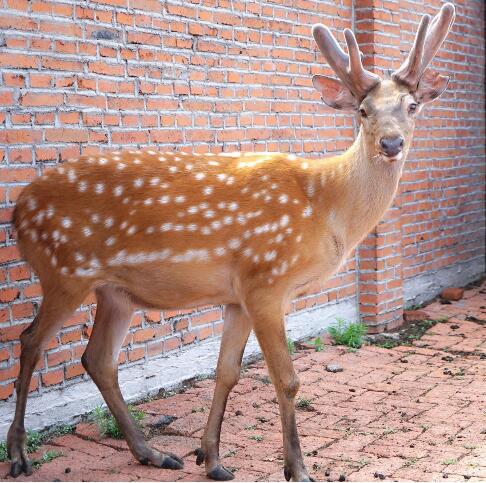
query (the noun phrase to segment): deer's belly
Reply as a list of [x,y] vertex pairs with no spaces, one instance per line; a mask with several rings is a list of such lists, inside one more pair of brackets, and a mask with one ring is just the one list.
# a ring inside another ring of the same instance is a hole
[[197,270],[197,264],[179,264],[175,266],[170,264],[156,263],[149,264],[145,263],[135,266],[122,266],[107,271],[106,281],[123,287],[132,297],[135,303],[141,307],[148,308],[173,309],[183,309],[208,304],[219,304],[236,303],[237,295],[231,280],[231,276],[227,268],[219,265],[205,266],[201,269]]

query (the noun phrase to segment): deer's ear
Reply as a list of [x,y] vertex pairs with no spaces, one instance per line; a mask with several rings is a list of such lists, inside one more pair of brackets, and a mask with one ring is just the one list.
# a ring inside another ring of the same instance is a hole
[[422,77],[419,82],[416,90],[414,93],[414,98],[421,103],[431,102],[437,98],[444,92],[447,87],[450,77],[441,75],[433,71],[427,71]]
[[358,102],[349,89],[340,82],[340,81],[333,78],[321,75],[314,75],[312,79],[313,84],[316,90],[320,93],[325,104],[335,109],[349,111],[358,109]]

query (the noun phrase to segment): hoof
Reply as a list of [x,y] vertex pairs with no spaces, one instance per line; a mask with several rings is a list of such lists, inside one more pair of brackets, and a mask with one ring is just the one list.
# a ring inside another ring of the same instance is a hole
[[199,467],[203,463],[205,459],[205,455],[204,451],[200,448],[197,448],[194,452],[194,453],[196,456],[196,463]]
[[32,473],[32,465],[30,461],[26,459],[24,461],[24,458],[22,462],[16,461],[12,462],[11,464],[10,471],[10,475],[15,478],[22,474],[23,472],[26,476],[30,476]]
[[233,473],[227,469],[220,465],[215,468],[209,472],[207,474],[208,477],[214,480],[219,481],[224,481],[233,480],[235,477]]
[[171,453],[160,452],[156,450],[149,449],[148,453],[143,456],[136,457],[141,465],[152,465],[159,468],[168,469],[178,470],[183,468],[184,464],[182,459]]
[[183,468],[184,466],[183,460],[175,455],[171,453],[165,453],[162,462],[160,466],[161,468],[166,469],[178,470]]
[[290,481],[291,479],[291,475],[290,470],[286,467],[284,467],[284,476],[286,481]]
[[292,475],[290,471],[287,467],[284,467],[284,476],[286,481],[297,481],[308,482],[306,481],[314,482],[315,480],[307,475],[305,475],[297,480],[292,479]]

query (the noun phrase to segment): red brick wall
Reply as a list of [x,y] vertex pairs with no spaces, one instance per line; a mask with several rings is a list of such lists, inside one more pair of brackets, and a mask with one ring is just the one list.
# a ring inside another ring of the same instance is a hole
[[[335,31],[356,25],[367,63],[376,64],[380,69],[399,66],[400,50],[408,51],[413,28],[424,9],[421,2],[390,2],[375,0],[280,0],[255,2],[215,0],[99,0],[88,4],[79,0],[3,0],[0,10],[0,267],[0,399],[10,398],[19,366],[19,335],[32,319],[40,301],[40,291],[34,275],[18,257],[10,227],[12,208],[22,187],[46,168],[75,155],[117,147],[155,145],[165,148],[198,151],[262,150],[291,152],[312,157],[344,150],[353,141],[353,117],[326,110],[311,86],[311,73],[331,73],[311,42],[310,25],[323,21]],[[322,286],[314,286],[311,294],[293,303],[293,311],[353,298],[359,289],[361,315],[376,331],[394,325],[402,318],[402,278],[480,257],[485,251],[480,229],[484,222],[482,174],[484,167],[484,119],[482,1],[466,0],[458,2],[458,21],[436,65],[443,70],[452,68],[454,77],[448,93],[420,120],[415,147],[408,162],[401,194],[394,208],[360,249],[359,274],[354,253],[338,275]],[[151,358],[222,332],[222,308],[207,307],[192,311],[137,313],[119,360],[125,364]],[[54,385],[74,383],[84,374],[79,360],[89,337],[95,306],[91,297],[50,345],[33,378],[32,390],[45,390]],[[442,2],[434,0],[428,8],[434,13]]]

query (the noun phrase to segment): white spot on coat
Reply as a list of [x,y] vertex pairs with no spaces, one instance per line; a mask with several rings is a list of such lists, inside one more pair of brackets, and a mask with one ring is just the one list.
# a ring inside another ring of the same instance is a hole
[[228,245],[229,248],[232,249],[236,250],[237,249],[241,246],[241,240],[238,238],[233,238],[229,240]]
[[70,228],[72,226],[72,222],[70,218],[68,217],[63,217],[62,220],[62,226],[65,228]]
[[309,204],[303,211],[302,216],[305,218],[310,217],[312,215],[313,211],[311,206]]

